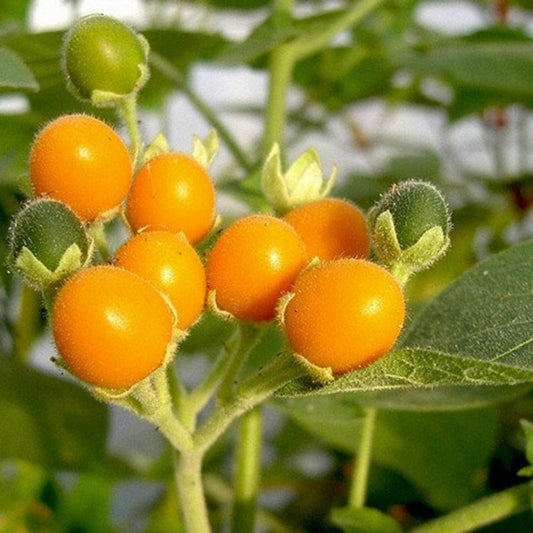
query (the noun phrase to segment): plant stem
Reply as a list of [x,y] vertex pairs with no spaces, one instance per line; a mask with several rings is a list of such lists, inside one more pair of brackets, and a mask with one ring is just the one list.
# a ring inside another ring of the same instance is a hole
[[180,504],[186,528],[187,533],[208,533],[211,531],[209,523],[208,513],[203,489],[202,478],[202,469],[203,453],[195,450],[180,453],[174,452],[175,470],[175,476]]
[[198,429],[194,437],[195,445],[198,450],[206,450],[215,442],[235,419],[265,400],[283,386],[291,381],[307,374],[307,370],[302,366],[289,354],[280,355],[268,366],[242,382],[233,399],[229,402],[219,403],[208,419]]
[[372,454],[373,439],[375,431],[375,425],[377,414],[377,408],[368,408],[365,415],[362,430],[352,482],[348,505],[353,508],[361,508],[365,506],[369,472]]
[[252,533],[254,528],[257,500],[257,494],[259,489],[262,436],[262,419],[260,407],[256,407],[243,415],[240,421],[239,435],[236,458],[236,472],[234,484],[233,507],[231,521],[231,533]]
[[226,363],[221,376],[221,382],[218,397],[220,401],[227,401],[233,397],[235,385],[239,372],[246,359],[252,350],[257,344],[264,330],[253,324],[249,324],[240,322],[235,334],[228,342]]
[[486,497],[454,511],[444,516],[435,519],[411,530],[411,533],[461,533],[475,530],[526,510],[530,507],[533,488],[533,481],[525,483]]
[[90,235],[94,240],[94,242],[102,260],[104,262],[108,261],[111,255],[107,241],[105,233],[104,222],[99,221],[90,225],[88,230]]
[[135,168],[142,146],[142,140],[139,129],[137,110],[137,94],[131,94],[123,99],[118,109],[119,114],[124,122],[130,138],[130,150],[134,163]]
[[12,353],[15,359],[21,363],[26,363],[28,358],[30,349],[37,333],[39,325],[40,309],[40,294],[27,285],[23,285],[20,301],[20,307],[17,321],[14,328]]
[[214,110],[201,98],[193,91],[188,86],[179,70],[174,67],[166,58],[151,50],[150,55],[150,62],[152,66],[173,82],[188,98],[195,107],[210,124],[216,129],[218,134],[230,151],[235,159],[246,172],[250,172],[253,168],[253,163],[249,161],[247,156],[241,148],[232,134],[220,120]]

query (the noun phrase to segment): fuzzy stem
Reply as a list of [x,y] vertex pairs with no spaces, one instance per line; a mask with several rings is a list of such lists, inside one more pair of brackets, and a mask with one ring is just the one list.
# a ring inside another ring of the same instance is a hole
[[257,503],[257,494],[259,489],[262,436],[262,417],[260,408],[256,407],[243,415],[240,421],[239,438],[237,445],[237,454],[235,482],[231,527],[231,533],[253,533],[254,527]]
[[268,398],[283,386],[291,381],[308,373],[290,354],[282,354],[263,370],[244,380],[237,390],[233,399],[226,403],[219,403],[211,415],[197,431],[194,436],[195,446],[200,450],[206,450],[215,442],[235,419]]
[[187,533],[208,533],[211,531],[209,523],[208,514],[202,482],[202,469],[203,453],[192,450],[187,453],[183,452],[180,454],[174,452],[175,472],[175,476],[180,504],[186,528]]
[[533,481],[519,485],[483,498],[466,506],[451,512],[444,516],[437,518],[411,530],[411,533],[462,533],[475,530],[487,525],[492,524],[513,515],[527,510],[530,506],[533,493]]
[[15,359],[21,363],[25,363],[28,359],[30,349],[38,331],[40,312],[40,294],[27,285],[23,285],[20,301],[20,307],[17,321],[14,328],[12,353]]
[[366,498],[370,465],[372,456],[372,451],[373,439],[375,431],[375,425],[377,414],[377,408],[368,408],[365,415],[362,430],[361,440],[360,440],[349,499],[349,507],[356,508],[360,508],[364,507]]
[[130,138],[130,150],[134,163],[134,168],[138,160],[142,145],[142,138],[139,129],[137,109],[137,94],[134,93],[126,97],[122,100],[118,110],[120,116],[124,122]]
[[234,337],[229,342],[228,351],[228,355],[223,373],[221,377],[221,382],[218,397],[220,401],[227,401],[233,397],[235,384],[240,370],[250,353],[257,344],[264,330],[253,324],[249,324],[240,322]]

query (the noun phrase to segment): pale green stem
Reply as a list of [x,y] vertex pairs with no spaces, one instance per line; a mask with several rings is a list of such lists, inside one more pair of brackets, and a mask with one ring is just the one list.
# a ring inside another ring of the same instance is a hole
[[20,307],[17,321],[14,328],[13,342],[13,346],[12,350],[14,358],[21,363],[26,363],[28,359],[30,349],[32,345],[38,330],[40,314],[40,305],[41,295],[30,287],[23,284],[20,300]]
[[188,452],[174,453],[175,467],[175,476],[180,504],[187,533],[207,533],[211,532],[202,481],[202,469],[203,453],[196,450],[192,450]]
[[118,111],[127,129],[130,140],[130,153],[131,153],[135,169],[142,147],[142,140],[139,128],[137,109],[137,94],[135,93],[124,98],[118,108]]
[[386,0],[358,0],[351,8],[346,10],[342,15],[337,18],[318,32],[312,32],[297,39],[292,44],[294,57],[297,61],[309,56],[323,49],[338,33],[355,25]]
[[235,387],[239,372],[247,358],[260,339],[263,329],[255,325],[241,322],[234,336],[228,343],[227,356],[226,365],[223,370],[218,397],[219,401],[229,401],[233,396]]
[[180,71],[173,66],[167,59],[151,50],[150,57],[150,64],[176,85],[188,98],[195,107],[202,115],[216,130],[219,136],[224,142],[236,160],[243,169],[248,172],[253,169],[253,165],[248,159],[245,153],[241,148],[232,134],[221,121],[216,113],[207,103],[188,87]]
[[206,450],[217,440],[234,420],[269,397],[280,388],[293,380],[306,375],[307,371],[295,361],[291,354],[283,354],[263,370],[244,380],[237,390],[233,399],[229,402],[218,404],[208,419],[198,429],[194,437],[196,449]]
[[362,427],[362,432],[353,474],[351,490],[350,490],[348,506],[354,508],[361,508],[365,506],[367,492],[369,472],[371,463],[373,442],[377,412],[377,408],[367,408]]
[[262,419],[260,407],[256,407],[243,415],[240,421],[239,436],[237,443],[236,464],[236,473],[234,483],[234,489],[231,528],[231,533],[253,533],[257,503],[257,494],[259,489],[260,479],[262,432]]
[[89,235],[94,239],[94,243],[103,262],[107,262],[111,256],[105,232],[104,222],[98,221],[90,225],[88,229]]
[[454,511],[444,516],[437,518],[411,530],[411,533],[463,533],[473,531],[482,527],[495,523],[513,515],[525,511],[530,508],[533,494],[533,480],[486,497]]

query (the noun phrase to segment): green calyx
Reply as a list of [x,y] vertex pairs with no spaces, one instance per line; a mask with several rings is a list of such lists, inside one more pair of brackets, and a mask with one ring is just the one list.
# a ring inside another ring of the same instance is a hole
[[115,105],[124,98],[139,91],[149,78],[147,59],[149,49],[147,41],[125,24],[113,18],[98,13],[81,18],[65,36],[62,51],[62,64],[69,88],[74,94],[83,99],[90,100],[95,106],[106,106]]
[[381,262],[390,269],[400,283],[404,284],[413,273],[428,268],[445,253],[450,244],[449,233],[451,226],[449,210],[440,192],[432,185],[423,181],[411,180],[393,186],[380,200],[371,211],[369,217],[374,251]]
[[75,270],[87,264],[90,259],[92,251],[92,244],[89,239],[82,223],[70,208],[61,202],[47,199],[40,199],[30,203],[20,211],[10,228],[9,239],[10,249],[9,262],[26,280],[30,284],[38,288],[43,288],[60,280]]

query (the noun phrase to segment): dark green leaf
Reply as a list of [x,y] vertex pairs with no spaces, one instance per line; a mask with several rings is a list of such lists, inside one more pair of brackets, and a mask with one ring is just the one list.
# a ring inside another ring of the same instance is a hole
[[398,523],[391,517],[382,512],[377,509],[367,507],[363,508],[352,508],[346,507],[344,508],[337,508],[333,509],[331,517],[332,522],[346,533],[401,533],[402,529]]
[[57,469],[79,470],[100,468],[102,459],[105,455],[108,424],[108,412],[105,405],[96,401],[82,388],[60,379],[52,377],[13,363],[6,358],[0,358],[0,412],[2,416],[3,435],[0,441],[0,458],[18,458]]
[[[400,411],[380,411],[377,416],[373,448],[373,459],[379,464],[398,472],[417,487],[429,501],[440,508],[448,508],[465,503],[478,495],[481,488],[479,474],[480,470],[493,452],[496,440],[499,416],[495,407],[455,412],[434,412],[424,413]],[[362,424],[362,412],[356,395],[341,394],[322,397],[308,397],[275,402],[275,406],[282,410],[309,432],[335,448],[355,455],[358,450]]]
[[526,42],[506,41],[488,41],[474,42],[462,40],[452,40],[446,44],[441,43],[425,52],[417,54],[410,66],[419,74],[434,76],[442,76],[453,84],[465,87],[497,91],[504,95],[512,95],[517,99],[533,97],[533,86],[531,82],[533,74],[533,39]]
[[0,47],[0,89],[34,90],[38,90],[39,86],[30,69],[18,55],[8,48],[4,47]]

